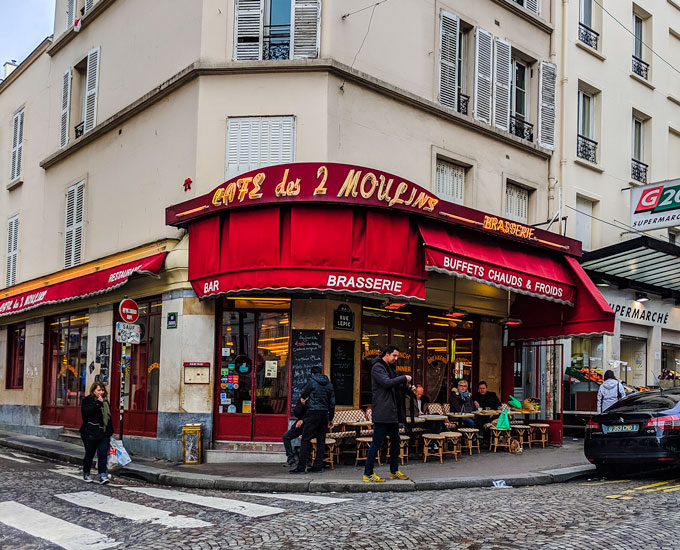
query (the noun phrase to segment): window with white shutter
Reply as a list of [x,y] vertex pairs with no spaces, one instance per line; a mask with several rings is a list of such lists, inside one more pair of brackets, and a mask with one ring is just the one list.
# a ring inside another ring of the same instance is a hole
[[84,7],[84,14],[86,14],[93,8],[94,4],[94,0],[85,0]]
[[440,91],[439,98],[441,104],[457,111],[458,109],[458,82],[459,44],[460,22],[456,16],[442,10],[440,25]]
[[6,267],[6,287],[10,287],[16,284],[18,251],[19,215],[17,215],[9,219],[8,224],[8,237]]
[[555,123],[556,109],[555,105],[556,91],[556,78],[557,76],[556,65],[545,61],[541,61],[539,69],[539,100],[538,123],[538,143],[543,147],[553,150],[555,145]]
[[529,191],[526,189],[511,183],[506,183],[506,208],[505,217],[511,220],[523,223],[528,223]]
[[77,9],[76,4],[76,0],[67,0],[67,28],[70,29],[74,24],[77,17],[76,15]]
[[100,48],[98,47],[88,52],[87,59],[85,83],[85,100],[84,125],[83,132],[86,133],[91,130],[96,126],[97,97],[98,91],[99,66],[100,58]]
[[291,116],[273,116],[271,117],[231,117],[227,119],[226,179],[242,173],[267,166],[295,161],[295,118]]
[[69,138],[70,110],[71,80],[72,80],[71,69],[69,69],[63,74],[62,89],[61,116],[60,127],[60,147],[64,147],[68,144]]
[[576,201],[576,217],[575,238],[582,242],[582,247],[583,251],[590,251],[592,248],[592,226],[593,202],[587,199],[577,196]]
[[318,58],[319,42],[320,13],[321,9],[320,0],[292,0],[293,17],[292,22],[290,50],[290,58]]
[[497,128],[508,131],[510,122],[512,70],[511,44],[508,42],[497,37],[494,44],[495,48],[494,71],[494,124]]
[[263,15],[264,11],[263,6],[263,0],[236,0],[235,5],[235,29],[234,60],[257,60],[262,59]]
[[530,11],[538,15],[540,12],[540,0],[525,0],[525,7]]
[[14,115],[12,124],[13,130],[12,147],[10,169],[10,183],[16,180],[21,176],[22,170],[23,137],[24,123],[24,109],[22,109]]
[[478,27],[475,37],[475,78],[474,117],[479,120],[491,124],[492,108],[492,61],[493,39],[492,34]]
[[466,171],[465,167],[441,159],[437,159],[436,168],[435,193],[441,199],[458,204],[464,204],[465,177]]
[[85,182],[81,181],[67,189],[66,196],[65,229],[65,242],[64,267],[69,268],[81,264],[83,238],[84,216],[84,194]]

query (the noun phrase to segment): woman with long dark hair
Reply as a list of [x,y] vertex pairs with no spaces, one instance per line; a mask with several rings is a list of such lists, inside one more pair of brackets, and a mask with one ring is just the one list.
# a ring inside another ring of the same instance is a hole
[[101,382],[97,381],[91,385],[89,395],[82,400],[81,409],[83,423],[80,429],[81,436],[85,449],[85,453],[83,465],[83,480],[89,484],[93,481],[90,472],[95,453],[97,454],[98,480],[100,484],[108,483],[107,468],[107,458],[109,447],[110,437],[113,433],[113,427],[111,421],[111,411],[107,396],[106,386]]

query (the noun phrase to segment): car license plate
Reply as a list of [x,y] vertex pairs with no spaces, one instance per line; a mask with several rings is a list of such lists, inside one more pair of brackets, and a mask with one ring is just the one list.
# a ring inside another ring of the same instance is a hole
[[605,426],[606,430],[605,433],[615,433],[634,432],[638,432],[638,424],[623,424],[621,425],[617,425]]

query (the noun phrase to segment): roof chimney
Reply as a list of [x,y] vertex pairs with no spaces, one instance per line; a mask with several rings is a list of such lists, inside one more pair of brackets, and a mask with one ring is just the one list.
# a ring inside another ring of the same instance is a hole
[[12,60],[8,62],[5,62],[3,66],[4,68],[4,77],[5,79],[16,69],[18,65],[16,61],[17,60]]

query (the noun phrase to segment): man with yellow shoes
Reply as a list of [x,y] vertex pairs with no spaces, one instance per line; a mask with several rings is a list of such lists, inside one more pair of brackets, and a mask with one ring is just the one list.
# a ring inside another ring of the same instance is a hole
[[407,388],[411,381],[411,376],[407,375],[397,376],[395,366],[399,356],[399,349],[393,345],[389,345],[381,352],[381,356],[374,361],[371,372],[372,380],[372,416],[374,432],[372,442],[368,450],[363,478],[364,482],[384,482],[385,480],[374,473],[374,464],[376,456],[382,446],[386,436],[390,437],[390,479],[409,479],[398,469],[400,451],[399,422],[405,422],[405,416],[404,405]]

